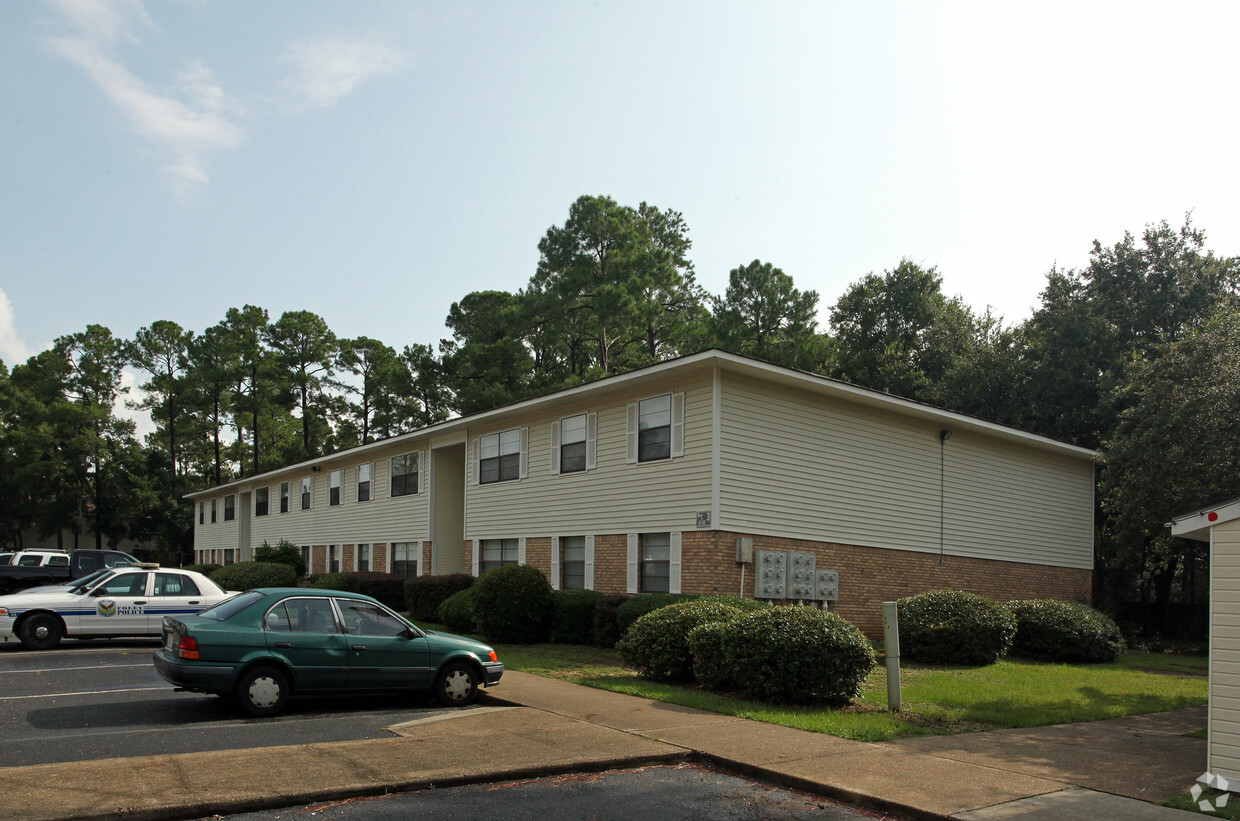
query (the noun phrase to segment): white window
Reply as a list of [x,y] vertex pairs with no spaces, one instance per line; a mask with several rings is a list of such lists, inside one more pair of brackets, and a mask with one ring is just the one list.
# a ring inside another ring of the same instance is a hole
[[224,521],[230,521],[235,520],[236,512],[235,506],[236,500],[236,495],[229,495],[224,498]]
[[522,433],[523,429],[515,428],[510,430],[480,437],[478,470],[479,484],[485,484],[515,480],[521,478]]
[[560,552],[560,589],[586,589],[586,536],[569,536],[560,538],[559,542]]
[[491,539],[481,540],[480,552],[481,558],[479,570],[485,572],[496,567],[519,564],[520,539]]
[[681,593],[682,545],[682,536],[680,532],[673,531],[669,533],[645,533],[628,535],[627,566],[627,593],[658,592]]
[[312,506],[312,496],[313,482],[312,477],[306,477],[301,479],[300,490],[300,505],[302,510],[309,510]]
[[217,500],[213,499],[211,501],[211,512],[210,519],[211,523],[215,523],[217,520]]
[[328,566],[327,571],[330,573],[338,573],[341,569],[341,547],[338,545],[327,545]]
[[368,572],[371,568],[371,545],[367,544],[358,544],[356,550],[356,568],[358,572]]
[[396,575],[411,578],[417,576],[421,555],[421,542],[397,542],[392,544],[392,573]]
[[628,406],[626,430],[626,458],[628,463],[662,461],[682,456],[684,452],[684,393],[673,393],[649,398]]
[[341,494],[342,474],[342,470],[332,470],[329,475],[329,506],[337,506],[341,504]]
[[551,425],[551,474],[582,472],[596,468],[596,443],[597,413],[584,413],[561,419]]
[[395,497],[418,494],[419,480],[420,454],[416,452],[393,457],[390,461],[390,496]]
[[255,489],[255,516],[267,516],[269,512],[269,487],[261,487]]
[[362,502],[369,501],[371,497],[371,482],[373,467],[370,463],[357,466],[357,501]]
[[280,490],[279,507],[280,513],[288,513],[290,508],[290,482],[284,482],[280,484]]

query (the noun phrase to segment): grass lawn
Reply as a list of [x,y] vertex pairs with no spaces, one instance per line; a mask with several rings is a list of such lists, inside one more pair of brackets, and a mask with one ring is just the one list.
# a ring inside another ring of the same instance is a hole
[[572,645],[529,645],[500,645],[495,647],[507,668],[690,707],[859,740],[876,741],[928,734],[943,734],[1086,721],[1205,704],[1207,700],[1206,658],[1131,651],[1112,664],[1068,665],[1006,660],[982,668],[950,667],[908,664],[902,667],[902,711],[893,714],[886,710],[886,674],[881,664],[868,677],[860,700],[848,708],[804,707],[774,705],[728,697],[693,687],[646,682],[624,667],[616,651]]

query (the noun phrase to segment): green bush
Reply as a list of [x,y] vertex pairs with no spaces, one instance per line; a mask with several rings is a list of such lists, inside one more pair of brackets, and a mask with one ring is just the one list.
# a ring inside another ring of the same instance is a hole
[[617,609],[630,598],[623,594],[606,594],[596,602],[593,619],[593,632],[592,639],[595,646],[609,649],[615,646],[621,635],[617,617]]
[[289,541],[281,539],[273,549],[266,540],[254,551],[254,560],[258,562],[271,562],[285,564],[293,568],[297,577],[304,576],[306,569],[301,550]]
[[366,572],[348,572],[324,574],[310,584],[311,588],[341,590],[371,596],[394,610],[405,611],[405,596],[404,587],[406,578],[398,575],[368,571]]
[[296,575],[293,569],[283,564],[247,561],[236,563],[219,568],[210,574],[211,579],[226,590],[233,591],[244,591],[250,589],[264,587],[291,587],[296,585]]
[[714,688],[736,691],[748,698],[778,702],[847,704],[858,697],[862,686],[875,664],[875,654],[869,642],[857,627],[836,614],[804,606],[769,607],[741,615],[730,621],[699,628],[692,633],[691,650],[703,662],[694,669],[700,680],[708,680]]
[[404,585],[406,607],[414,620],[434,622],[439,620],[439,608],[449,597],[472,586],[475,580],[473,576],[466,574],[447,574],[438,576],[420,576],[407,579]]
[[644,593],[630,596],[616,608],[617,625],[621,637],[636,620],[650,612],[675,603],[693,600],[696,596],[689,595],[662,593]]
[[693,629],[706,624],[728,621],[746,612],[744,607],[732,603],[696,600],[671,604],[645,614],[633,622],[616,645],[626,663],[638,671],[642,677],[657,681],[674,682],[690,681],[693,677],[693,655],[688,644],[688,636]]
[[1031,659],[1059,662],[1110,662],[1116,660],[1127,648],[1120,630],[1112,619],[1088,606],[1077,602],[1052,599],[1009,601],[1005,606],[1015,617],[1017,626],[1010,653]]
[[182,569],[200,573],[209,577],[217,570],[223,567],[223,565],[212,563],[204,563],[185,566]]
[[473,615],[472,596],[472,588],[466,588],[450,596],[442,602],[435,619],[446,626],[451,631],[455,633],[473,633],[476,628]]
[[592,641],[595,607],[599,600],[603,598],[603,594],[598,591],[579,589],[553,591],[553,601],[552,620],[548,638],[554,643],[589,645]]
[[929,592],[898,600],[898,614],[901,655],[909,659],[934,664],[981,665],[992,664],[1009,649],[1016,630],[1016,620],[1009,610],[993,600],[971,593],[955,590],[941,590]]
[[471,588],[475,622],[479,631],[492,642],[527,644],[542,641],[546,637],[552,612],[552,591],[547,577],[535,567],[528,565],[509,565],[492,569],[482,574]]

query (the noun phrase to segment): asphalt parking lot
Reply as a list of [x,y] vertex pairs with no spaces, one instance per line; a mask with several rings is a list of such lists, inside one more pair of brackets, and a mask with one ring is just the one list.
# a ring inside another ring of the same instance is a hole
[[250,719],[219,697],[177,692],[155,673],[151,660],[158,640],[66,641],[55,651],[30,652],[13,642],[0,643],[0,726],[5,727],[5,743],[0,746],[0,767],[126,757],[392,737],[383,727],[446,711],[427,697],[410,696],[293,700],[287,713],[273,719]]

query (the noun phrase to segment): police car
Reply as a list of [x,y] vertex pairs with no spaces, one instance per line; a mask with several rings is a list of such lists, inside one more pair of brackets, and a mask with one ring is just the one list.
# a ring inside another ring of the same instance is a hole
[[28,650],[46,650],[56,648],[63,638],[132,637],[160,637],[165,615],[194,614],[235,594],[224,590],[201,573],[149,564],[140,564],[116,569],[65,590],[25,591],[0,597],[0,640],[18,639]]

